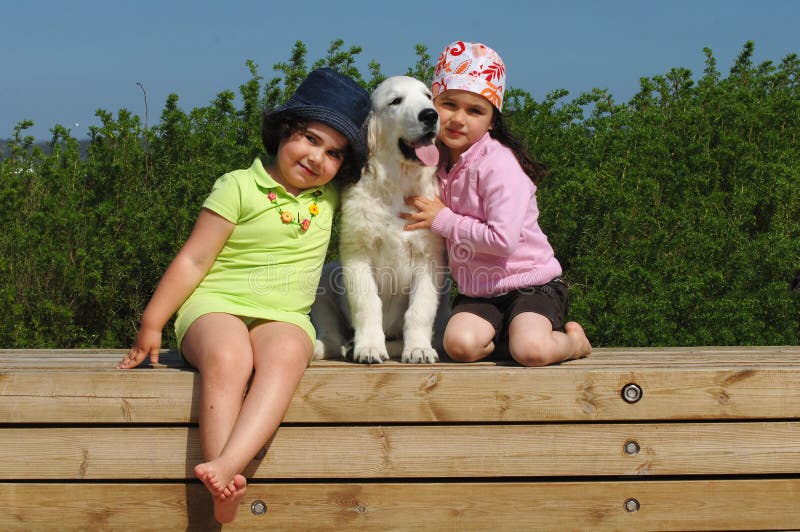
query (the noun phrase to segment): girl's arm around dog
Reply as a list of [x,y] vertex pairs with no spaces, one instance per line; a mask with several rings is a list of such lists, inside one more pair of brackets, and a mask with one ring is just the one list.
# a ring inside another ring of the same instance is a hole
[[439,212],[447,206],[437,197],[432,199],[420,196],[407,197],[405,203],[410,206],[416,208],[418,212],[410,213],[402,212],[398,215],[405,220],[409,220],[412,222],[403,227],[405,230],[430,229],[434,219]]

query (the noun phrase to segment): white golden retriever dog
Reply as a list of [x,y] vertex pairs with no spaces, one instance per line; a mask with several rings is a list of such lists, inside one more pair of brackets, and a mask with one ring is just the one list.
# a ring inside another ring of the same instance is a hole
[[371,110],[367,120],[367,138],[369,157],[359,181],[343,192],[339,241],[341,266],[334,263],[325,265],[317,299],[310,311],[318,336],[313,359],[347,356],[360,363],[380,363],[398,355],[403,363],[433,363],[439,361],[436,348],[441,348],[441,337],[449,312],[444,240],[428,230],[404,231],[406,221],[399,217],[400,212],[409,210],[404,201],[407,196],[438,196],[435,166],[438,155],[433,144],[439,126],[437,113],[432,104],[430,90],[421,82],[405,75],[387,78],[371,95]]

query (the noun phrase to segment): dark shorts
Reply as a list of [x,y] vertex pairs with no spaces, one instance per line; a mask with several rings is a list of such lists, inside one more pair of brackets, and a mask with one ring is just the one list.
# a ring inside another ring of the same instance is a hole
[[459,293],[453,301],[452,314],[467,312],[474,314],[488,321],[495,329],[495,344],[507,344],[508,328],[512,320],[521,313],[530,312],[542,315],[549,319],[554,330],[563,330],[569,304],[568,299],[568,285],[559,278],[544,285],[523,288],[493,297],[487,298],[477,298],[469,297]]

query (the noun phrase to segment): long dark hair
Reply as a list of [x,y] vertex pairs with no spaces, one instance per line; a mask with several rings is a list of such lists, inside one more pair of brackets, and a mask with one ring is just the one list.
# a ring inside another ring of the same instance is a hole
[[547,173],[547,169],[543,164],[536,161],[531,158],[522,142],[511,133],[506,127],[502,117],[502,113],[495,108],[494,111],[493,126],[489,132],[491,137],[495,139],[507,147],[513,152],[523,171],[530,177],[537,186]]

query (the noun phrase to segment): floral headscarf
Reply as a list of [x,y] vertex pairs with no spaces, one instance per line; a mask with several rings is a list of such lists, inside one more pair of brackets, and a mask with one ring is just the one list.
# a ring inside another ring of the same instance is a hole
[[498,53],[482,43],[457,41],[448,45],[439,57],[435,70],[434,77],[431,89],[434,98],[446,90],[453,89],[465,90],[482,96],[491,102],[498,110],[502,110],[503,99],[505,86],[505,66]]

